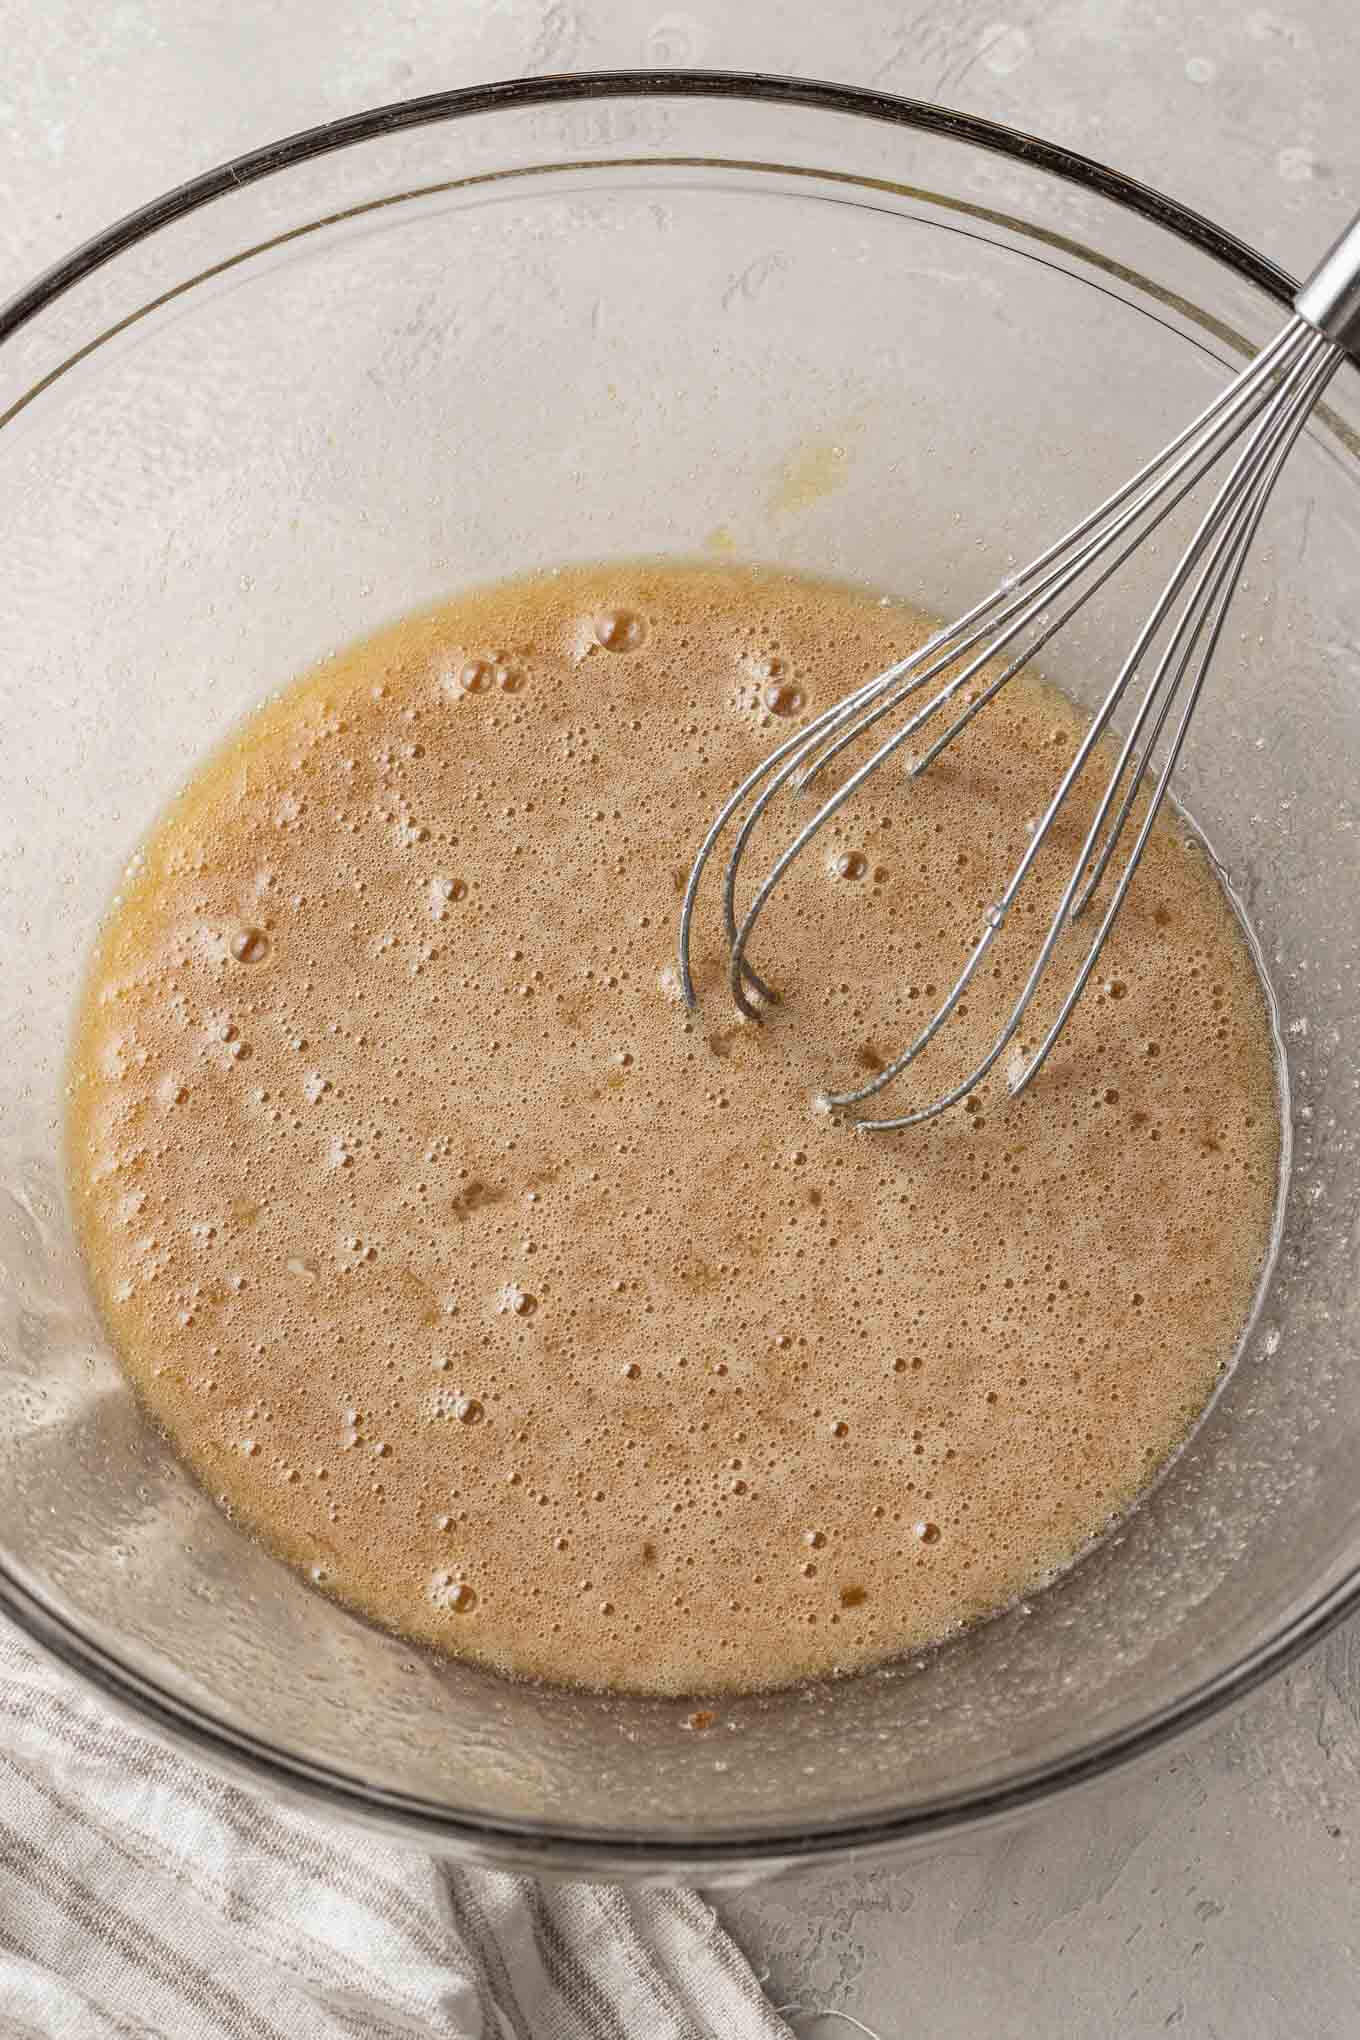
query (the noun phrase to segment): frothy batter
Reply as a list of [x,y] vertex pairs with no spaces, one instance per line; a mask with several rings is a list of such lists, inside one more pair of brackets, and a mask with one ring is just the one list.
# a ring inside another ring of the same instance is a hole
[[[394,1629],[509,1671],[596,1686],[683,1693],[760,1686],[867,1663],[940,1637],[1039,1583],[1131,1501],[1185,1434],[1235,1350],[1267,1243],[1279,1153],[1272,1042],[1261,990],[1235,917],[1203,855],[1174,823],[1159,828],[1093,985],[1031,1094],[1009,1102],[1002,1071],[963,1109],[918,1130],[860,1138],[809,1112],[811,1095],[883,1065],[955,975],[1053,787],[1079,723],[1058,696],[1017,680],[921,782],[883,773],[798,868],[765,920],[752,957],[789,995],[762,1028],[736,1020],[705,901],[698,1016],[679,1004],[673,962],[678,895],[700,826],[772,741],[923,638],[923,618],[853,590],[753,571],[647,566],[575,571],[489,590],[407,622],[333,660],[260,712],[187,788],[132,870],[94,959],[78,1033],[70,1124],[71,1177],[97,1295],[130,1377],[207,1488],[326,1589]],[[927,1096],[987,1046],[1078,841],[1080,803],[1054,857],[918,1083]]]

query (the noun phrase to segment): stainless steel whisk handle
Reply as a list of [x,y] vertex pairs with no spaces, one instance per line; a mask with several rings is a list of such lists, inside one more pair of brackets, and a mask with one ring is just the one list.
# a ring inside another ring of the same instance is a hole
[[1360,214],[1355,216],[1300,290],[1294,301],[1295,311],[1310,324],[1349,352],[1355,358],[1360,360]]

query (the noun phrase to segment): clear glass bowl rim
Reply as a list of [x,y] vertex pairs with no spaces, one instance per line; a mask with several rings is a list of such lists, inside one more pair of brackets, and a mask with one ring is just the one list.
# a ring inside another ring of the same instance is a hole
[[[723,1866],[802,1862],[874,1852],[999,1818],[1137,1758],[1244,1697],[1360,1608],[1360,1566],[1329,1589],[1259,1647],[1127,1730],[983,1790],[942,1796],[927,1805],[802,1831],[735,1833],[703,1841],[554,1829],[549,1818],[518,1822],[473,1818],[426,1799],[372,1787],[362,1780],[251,1738],[159,1687],[87,1638],[10,1573],[0,1552],[0,1611],[34,1642],[119,1707],[169,1740],[272,1792],[401,1833],[428,1846],[448,1845],[467,1857],[568,1874],[721,1873]],[[782,104],[855,117],[957,140],[1086,189],[1160,226],[1287,307],[1298,283],[1274,263],[1204,215],[1093,158],[1001,123],[931,102],[815,79],[719,70],[679,69],[585,72],[504,80],[385,104],[303,130],[228,161],[156,197],[67,254],[0,306],[0,346],[81,281],[173,222],[254,181],[397,131],[499,112],[590,101],[671,98]]]

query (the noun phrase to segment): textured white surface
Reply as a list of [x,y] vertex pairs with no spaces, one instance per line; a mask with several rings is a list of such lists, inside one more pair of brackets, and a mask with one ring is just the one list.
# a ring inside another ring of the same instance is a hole
[[[939,98],[1058,138],[1176,193],[1298,269],[1360,202],[1360,9],[1355,0],[1301,0],[1282,10],[1231,0],[846,0],[815,10],[804,0],[697,0],[675,9],[622,0],[461,0],[439,9],[402,0],[164,0],[0,0],[0,296],[120,212],[243,148],[369,103],[525,71],[672,63],[804,72]],[[954,1846],[895,1871],[805,1878],[725,1903],[724,1914],[778,2002],[840,2008],[888,2040],[1172,2035],[1237,2040],[1345,2040],[1360,2033],[1354,1878],[1360,1809],[1360,1628],[1352,1626],[1198,1740],[1002,1834]],[[855,2031],[841,2020],[796,2017],[799,2030],[826,2040]]]

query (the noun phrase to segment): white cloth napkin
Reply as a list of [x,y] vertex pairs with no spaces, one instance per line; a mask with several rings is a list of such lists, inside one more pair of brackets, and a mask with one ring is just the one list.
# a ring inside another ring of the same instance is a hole
[[125,1725],[0,1623],[0,2037],[12,2040],[366,2040],[793,2040],[710,1909],[690,1890],[545,1883],[509,1874],[459,1870],[437,1859],[277,1808]]

